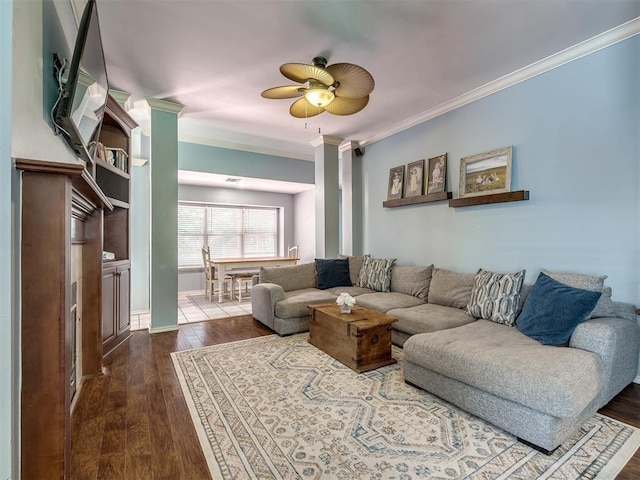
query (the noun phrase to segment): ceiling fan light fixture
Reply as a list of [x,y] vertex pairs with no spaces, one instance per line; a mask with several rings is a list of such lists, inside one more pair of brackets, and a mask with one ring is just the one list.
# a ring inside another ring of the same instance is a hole
[[373,91],[375,83],[373,78],[369,72],[360,66],[349,63],[338,63],[328,66],[326,57],[315,57],[312,65],[297,63],[287,63],[280,66],[280,72],[287,78],[302,85],[288,85],[270,88],[262,92],[262,98],[275,99],[298,98],[290,105],[289,112],[295,118],[308,118],[325,112],[342,116],[354,114],[362,110],[369,103],[369,94]]
[[306,90],[304,96],[308,102],[315,106],[322,108],[330,104],[334,99],[335,95],[332,91],[325,88],[318,87],[314,88],[310,88]]

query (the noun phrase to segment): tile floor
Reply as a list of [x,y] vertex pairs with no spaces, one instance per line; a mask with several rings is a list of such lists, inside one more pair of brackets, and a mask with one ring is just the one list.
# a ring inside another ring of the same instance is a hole
[[[178,297],[178,324],[190,323],[242,315],[251,314],[251,299],[249,296],[240,302],[236,300],[227,300],[220,303],[216,301],[210,301],[205,297],[203,289],[198,291],[179,292]],[[150,312],[136,312],[131,315],[131,330],[141,330],[149,328],[150,320]]]

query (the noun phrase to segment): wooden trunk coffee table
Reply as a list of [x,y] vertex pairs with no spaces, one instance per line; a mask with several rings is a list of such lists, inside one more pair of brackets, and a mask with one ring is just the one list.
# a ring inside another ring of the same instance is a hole
[[391,324],[397,321],[396,318],[358,306],[354,306],[349,314],[340,313],[340,308],[336,303],[326,304],[310,305],[311,317],[308,342],[323,351],[355,371],[360,373],[396,363],[395,359],[391,355]]

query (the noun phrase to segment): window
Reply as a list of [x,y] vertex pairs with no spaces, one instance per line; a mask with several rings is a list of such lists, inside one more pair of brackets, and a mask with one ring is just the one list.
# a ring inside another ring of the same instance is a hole
[[201,247],[206,244],[210,247],[211,257],[257,257],[277,255],[278,235],[278,209],[269,207],[253,207],[231,206],[178,202],[178,267],[202,266]]

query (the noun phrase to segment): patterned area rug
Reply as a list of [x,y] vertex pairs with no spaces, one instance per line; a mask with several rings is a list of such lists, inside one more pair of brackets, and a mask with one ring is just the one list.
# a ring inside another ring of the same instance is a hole
[[[640,445],[640,430],[597,414],[550,457],[517,442],[513,436],[425,392],[404,383],[400,363],[362,374],[356,373],[309,344],[307,333],[283,338],[276,335],[171,354],[213,479],[398,479],[595,479],[614,478]],[[401,361],[402,350],[394,348],[394,357]]]

